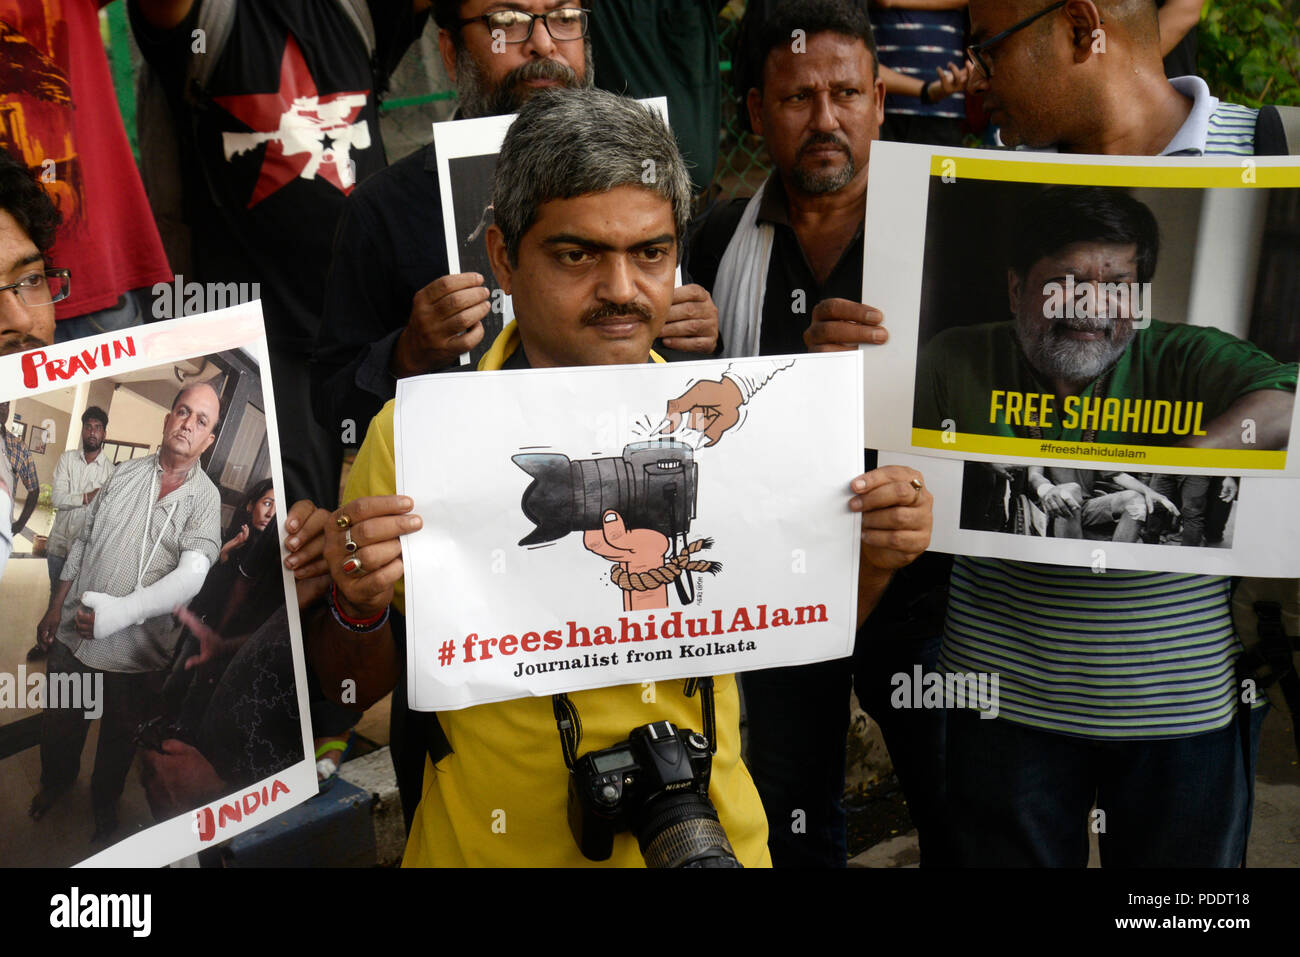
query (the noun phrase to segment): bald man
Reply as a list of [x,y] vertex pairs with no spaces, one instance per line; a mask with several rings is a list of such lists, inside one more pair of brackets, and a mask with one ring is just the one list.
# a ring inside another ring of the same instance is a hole
[[[947,783],[955,864],[971,866],[1086,866],[1090,831],[1099,834],[1101,864],[1124,867],[1235,867],[1243,861],[1253,801],[1254,753],[1263,709],[1243,704],[1233,669],[1242,649],[1233,629],[1228,578],[1141,570],[1093,570],[957,556],[940,664],[948,672],[996,673],[1000,679],[1000,713],[992,721],[954,710],[947,721]],[[1218,101],[1197,76],[1167,79],[1162,67],[1160,28],[1153,0],[971,0],[973,79],[1007,144],[1080,153],[1188,156],[1253,153],[1258,110]]]
[[158,452],[120,464],[106,481],[92,503],[82,534],[72,543],[49,609],[38,627],[38,640],[54,635],[46,672],[74,676],[83,688],[103,688],[97,708],[47,708],[41,728],[41,789],[31,802],[29,814],[40,820],[58,796],[75,782],[90,717],[103,710],[91,789],[97,842],[116,830],[116,804],[134,753],[133,733],[140,723],[160,713],[159,693],[172,657],[171,609],[187,603],[200,589],[209,568],[218,558],[220,542],[220,499],[216,487],[200,467],[200,458],[214,442],[220,417],[220,398],[209,384],[195,384],[180,390],[164,420]]

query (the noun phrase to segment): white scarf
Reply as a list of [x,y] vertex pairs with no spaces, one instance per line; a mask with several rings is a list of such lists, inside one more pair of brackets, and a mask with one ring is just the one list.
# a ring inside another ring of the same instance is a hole
[[758,356],[760,333],[767,277],[775,236],[774,226],[758,223],[758,213],[767,185],[766,180],[747,205],[736,230],[722,257],[714,285],[713,296],[719,315],[720,334],[723,341],[723,356],[729,358]]

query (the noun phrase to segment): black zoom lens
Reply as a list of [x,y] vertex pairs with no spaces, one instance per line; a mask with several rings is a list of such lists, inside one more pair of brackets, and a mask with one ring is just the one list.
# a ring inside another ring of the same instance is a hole
[[626,528],[654,528],[668,535],[687,530],[695,511],[696,468],[690,447],[673,440],[637,443],[626,447],[622,456],[571,461],[567,456],[555,453],[529,453],[512,456],[512,461],[533,479],[522,495],[521,509],[537,527],[518,544],[528,546],[557,540],[575,530],[600,529],[605,512],[615,510],[623,517]]
[[648,804],[643,810],[635,831],[647,868],[682,868],[705,867],[736,868],[742,867],[734,853],[714,807],[706,797],[692,791],[686,791],[673,795],[664,795]]

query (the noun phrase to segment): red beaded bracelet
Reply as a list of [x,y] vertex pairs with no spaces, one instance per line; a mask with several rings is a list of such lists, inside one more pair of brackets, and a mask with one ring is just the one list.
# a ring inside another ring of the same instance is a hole
[[340,623],[353,630],[359,631],[372,630],[378,627],[387,616],[388,608],[383,609],[380,613],[366,619],[355,619],[348,615],[339,605],[337,584],[331,581],[330,605]]

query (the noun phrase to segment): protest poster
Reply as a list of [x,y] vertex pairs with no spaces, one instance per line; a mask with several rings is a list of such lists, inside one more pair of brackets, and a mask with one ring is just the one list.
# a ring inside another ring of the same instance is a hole
[[[1296,476],[1300,466],[1287,455],[1295,425],[1296,295],[1278,242],[1300,223],[1300,166],[1290,157],[1138,158],[947,150],[883,143],[873,146],[864,275],[864,301],[883,310],[890,343],[864,352],[868,446],[971,461],[1221,476]],[[891,416],[871,415],[887,401]]]
[[[477,363],[503,329],[514,317],[512,299],[500,289],[490,264],[483,234],[492,223],[492,195],[497,156],[509,128],[516,118],[515,113],[460,120],[452,120],[433,124],[433,140],[437,166],[449,275],[470,272],[481,273],[491,294],[491,312],[482,321],[485,336],[476,347],[460,357],[461,365]],[[639,100],[659,112],[667,123],[668,109],[665,96]],[[677,284],[681,285],[680,268],[677,274]]]
[[1036,463],[962,461],[926,456],[881,452],[880,465],[905,465],[921,472],[934,497],[931,549],[955,554],[1091,568],[1101,574],[1108,568],[1256,577],[1300,576],[1300,538],[1278,533],[1279,523],[1294,514],[1295,479],[1154,473],[1133,469],[1067,468]]
[[200,316],[161,322],[0,357],[0,416],[9,458],[17,460],[14,551],[0,570],[0,861],[8,866],[161,866],[252,829],[317,793],[295,590],[281,563],[283,476],[260,302],[256,301]]
[[629,366],[504,371],[421,377],[399,381],[395,425],[397,491],[412,497],[424,529],[402,537],[406,587],[408,696],[416,710],[449,710],[520,697],[806,663],[848,655],[855,641],[860,518],[848,509],[850,481],[863,470],[859,358],[844,354]]

